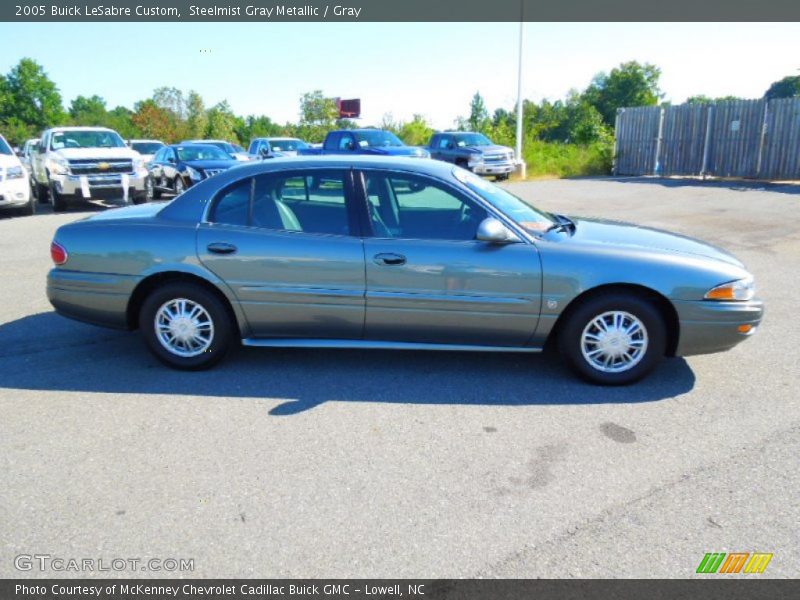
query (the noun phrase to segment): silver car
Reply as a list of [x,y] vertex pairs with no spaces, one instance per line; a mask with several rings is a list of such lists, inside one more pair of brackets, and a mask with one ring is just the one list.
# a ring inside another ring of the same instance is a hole
[[147,204],[108,211],[58,228],[51,250],[56,266],[49,273],[46,293],[59,314],[97,324],[140,331],[149,349],[165,364],[182,369],[204,369],[218,362],[238,341],[247,346],[538,352],[551,343],[579,375],[598,384],[628,384],[648,374],[663,357],[725,351],[754,334],[762,318],[762,302],[755,298],[753,278],[738,260],[726,252],[696,240],[634,225],[549,214],[459,167],[425,159],[324,156],[246,163],[198,184],[167,204]]

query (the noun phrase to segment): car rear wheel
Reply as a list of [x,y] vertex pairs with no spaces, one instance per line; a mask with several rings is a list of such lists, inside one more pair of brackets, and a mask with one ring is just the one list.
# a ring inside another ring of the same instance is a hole
[[142,304],[139,316],[139,327],[147,346],[159,360],[171,367],[184,370],[200,370],[209,368],[221,360],[228,351],[232,343],[234,330],[230,315],[223,303],[215,294],[198,285],[190,283],[176,283],[165,285],[153,291]]
[[666,352],[666,330],[663,319],[657,308],[646,299],[622,293],[610,293],[592,298],[580,305],[568,316],[568,320],[558,334],[559,348],[563,358],[578,375],[590,382],[602,385],[625,385],[638,381],[654,369]]

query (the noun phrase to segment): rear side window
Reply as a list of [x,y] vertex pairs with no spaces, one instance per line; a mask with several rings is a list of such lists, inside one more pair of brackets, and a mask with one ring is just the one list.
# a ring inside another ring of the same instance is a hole
[[266,229],[321,234],[350,235],[348,211],[346,201],[346,179],[349,171],[339,170],[317,170],[305,173],[269,173],[242,180],[226,190],[219,196],[213,207],[209,218],[211,222],[228,225],[257,227]]
[[251,186],[251,179],[247,179],[237,183],[220,197],[214,207],[210,220],[215,223],[244,226],[248,225],[249,221],[249,206]]

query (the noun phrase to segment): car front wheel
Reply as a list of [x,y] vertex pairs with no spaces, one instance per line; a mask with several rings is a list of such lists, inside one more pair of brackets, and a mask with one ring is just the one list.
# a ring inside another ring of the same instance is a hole
[[619,293],[610,293],[597,296],[581,304],[568,316],[568,320],[559,333],[559,349],[564,359],[576,373],[586,380],[601,385],[626,385],[641,379],[654,369],[666,352],[666,330],[662,316],[652,302],[636,296]]
[[158,288],[149,295],[142,305],[139,316],[139,327],[147,346],[159,360],[171,367],[184,370],[200,370],[210,368],[224,357],[232,344],[234,328],[228,312],[222,301],[213,293],[199,285],[188,283],[174,283]]

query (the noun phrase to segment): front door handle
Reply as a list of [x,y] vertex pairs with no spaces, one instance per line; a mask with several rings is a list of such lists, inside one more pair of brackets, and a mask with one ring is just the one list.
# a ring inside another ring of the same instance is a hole
[[406,263],[406,257],[402,255],[393,253],[380,253],[374,256],[374,262],[379,265],[396,266],[402,265]]
[[236,246],[232,244],[219,242],[217,243],[212,243],[207,246],[207,250],[212,253],[219,254],[234,254],[237,250]]

